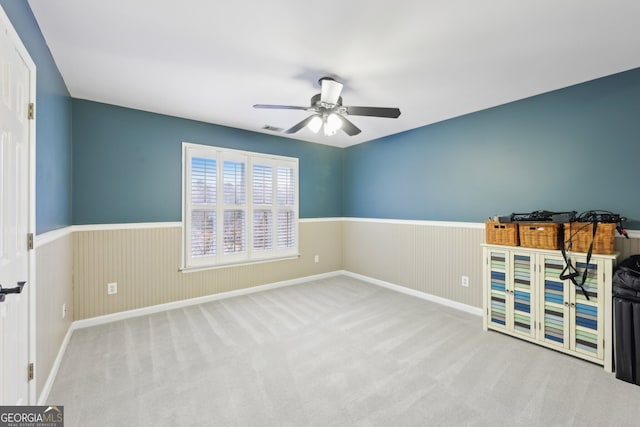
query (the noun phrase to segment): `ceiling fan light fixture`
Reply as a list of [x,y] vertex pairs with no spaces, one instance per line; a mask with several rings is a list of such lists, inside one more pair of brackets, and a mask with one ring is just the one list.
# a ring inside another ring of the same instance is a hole
[[343,123],[341,117],[336,113],[330,113],[326,118],[324,125],[324,133],[328,136],[336,134],[337,131],[341,129]]
[[323,129],[324,135],[327,136],[332,136],[336,134],[336,131],[334,130],[330,130],[326,125]]
[[321,117],[317,115],[314,115],[307,125],[308,128],[314,133],[318,133],[323,124],[323,121]]

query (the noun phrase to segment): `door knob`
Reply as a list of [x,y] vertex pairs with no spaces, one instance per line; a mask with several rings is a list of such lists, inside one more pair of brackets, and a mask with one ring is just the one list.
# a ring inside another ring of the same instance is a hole
[[26,283],[26,281],[20,281],[22,282],[17,282],[17,286],[13,288],[2,288],[2,285],[0,285],[0,302],[4,302],[6,294],[19,294],[22,292],[23,288]]

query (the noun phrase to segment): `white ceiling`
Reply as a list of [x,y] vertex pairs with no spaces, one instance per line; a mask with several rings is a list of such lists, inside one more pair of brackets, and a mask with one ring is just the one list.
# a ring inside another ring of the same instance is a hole
[[326,0],[322,1],[288,0],[116,0],[98,1],[76,0],[28,0],[72,97],[85,99],[270,134],[274,132],[261,129],[265,124],[286,129],[310,115],[304,111],[253,109],[254,103],[308,106],[310,97],[319,92],[318,78],[329,75],[344,83],[343,98],[344,105],[399,107],[402,113],[398,119],[349,117],[363,132],[352,138],[341,132],[329,138],[303,129],[291,138],[345,147],[640,66],[640,0]]

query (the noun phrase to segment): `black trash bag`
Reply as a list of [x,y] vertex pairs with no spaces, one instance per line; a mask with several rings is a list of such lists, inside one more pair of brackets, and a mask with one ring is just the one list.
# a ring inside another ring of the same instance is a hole
[[613,298],[615,334],[615,344],[614,355],[616,378],[636,385],[640,385],[640,303],[623,298],[617,297]]

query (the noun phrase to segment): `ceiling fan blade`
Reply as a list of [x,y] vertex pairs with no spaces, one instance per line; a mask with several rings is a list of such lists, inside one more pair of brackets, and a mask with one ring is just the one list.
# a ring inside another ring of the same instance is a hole
[[350,136],[353,136],[358,134],[362,131],[351,122],[343,116],[339,116],[342,121],[342,130]]
[[312,108],[308,107],[298,106],[280,105],[260,104],[256,104],[252,106],[255,108],[262,109],[281,109],[300,110],[309,110]]
[[321,79],[320,78],[321,88],[321,101],[325,103],[334,105],[338,104],[338,102],[343,86],[344,85],[331,78],[326,77]]
[[401,113],[398,108],[369,107],[355,106],[347,106],[346,108],[347,114],[351,115],[360,116],[385,117],[386,118],[395,118],[399,117]]
[[297,132],[308,125],[308,124],[313,118],[317,116],[318,115],[312,115],[298,123],[292,127],[284,131],[285,134],[292,134]]

